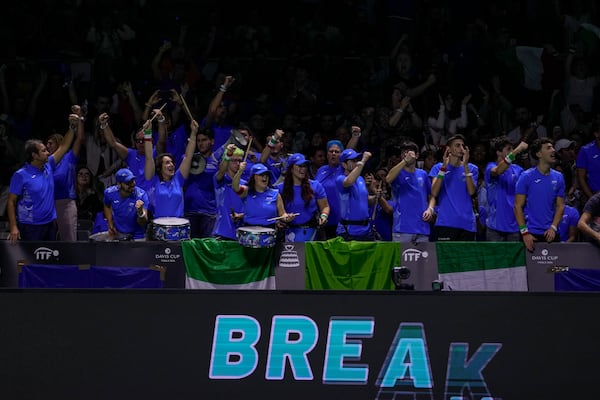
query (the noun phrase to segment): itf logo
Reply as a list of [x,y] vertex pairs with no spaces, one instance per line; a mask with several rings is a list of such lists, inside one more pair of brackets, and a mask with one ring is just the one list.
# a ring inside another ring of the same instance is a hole
[[48,261],[53,255],[56,259],[60,254],[58,250],[53,250],[49,248],[43,247],[41,247],[34,250],[35,259],[38,261]]
[[415,262],[419,260],[421,258],[427,258],[428,256],[428,252],[426,251],[421,251],[417,249],[411,248],[404,250],[402,254],[404,262]]

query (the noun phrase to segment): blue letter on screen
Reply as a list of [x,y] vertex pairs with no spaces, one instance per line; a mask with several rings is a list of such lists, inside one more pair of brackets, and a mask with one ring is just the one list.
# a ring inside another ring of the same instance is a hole
[[486,383],[482,373],[483,370],[502,347],[501,343],[485,343],[480,346],[470,360],[467,360],[469,347],[468,343],[452,343],[450,347],[446,383],[446,391],[445,398],[452,397],[461,397],[464,391],[468,390],[468,396],[475,398],[480,398],[491,397]]
[[368,380],[369,369],[367,364],[353,364],[353,366],[344,366],[344,361],[356,361],[360,360],[362,352],[362,342],[359,340],[352,340],[352,338],[368,338],[372,337],[374,329],[374,322],[372,318],[368,319],[351,319],[339,317],[335,317],[330,320],[323,375],[323,383],[328,384],[347,383],[366,384]]
[[[318,328],[314,321],[308,317],[304,316],[273,316],[271,332],[268,354],[266,372],[265,376],[267,380],[282,380],[284,376],[286,360],[288,360],[294,376],[295,380],[313,380],[313,374],[308,360],[307,355],[316,345],[318,338]],[[293,339],[289,334],[294,334]]]
[[433,386],[431,370],[429,363],[427,347],[424,332],[423,325],[419,323],[401,323],[391,346],[389,350],[377,380],[377,385],[383,388],[391,388],[396,386],[399,389],[410,392],[412,388],[427,389],[431,389]]
[[237,315],[226,316],[224,315],[218,315],[216,319],[210,363],[209,374],[209,379],[241,379],[253,373],[257,366],[258,362],[258,353],[255,346],[259,339],[261,334],[260,325],[257,320],[249,316]]

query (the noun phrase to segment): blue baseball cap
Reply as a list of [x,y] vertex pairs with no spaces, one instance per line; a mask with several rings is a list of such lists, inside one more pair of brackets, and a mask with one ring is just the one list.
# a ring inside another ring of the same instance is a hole
[[306,159],[304,155],[300,153],[294,153],[288,157],[287,162],[289,166],[296,165],[297,165],[301,166],[306,165],[306,166],[310,164],[310,161]]
[[270,184],[272,184],[275,182],[274,177],[272,173],[265,165],[261,163],[257,163],[252,166],[251,169],[250,175],[261,175],[267,173],[269,174],[270,180]]
[[127,168],[122,168],[117,171],[116,176],[116,181],[119,183],[127,183],[134,179],[135,179],[135,177],[133,173]]
[[362,154],[363,153],[358,153],[353,149],[346,149],[341,153],[340,158],[340,162],[344,162],[348,160],[353,160],[361,156]]

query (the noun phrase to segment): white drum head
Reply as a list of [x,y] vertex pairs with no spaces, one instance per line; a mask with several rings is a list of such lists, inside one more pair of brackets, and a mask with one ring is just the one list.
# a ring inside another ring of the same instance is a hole
[[178,226],[187,225],[189,224],[189,220],[184,218],[172,217],[160,217],[162,218],[157,218],[153,220],[153,223],[157,225],[164,226]]

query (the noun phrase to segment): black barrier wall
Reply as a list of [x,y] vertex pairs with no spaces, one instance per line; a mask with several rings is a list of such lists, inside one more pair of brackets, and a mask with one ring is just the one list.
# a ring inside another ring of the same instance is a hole
[[548,294],[420,292],[293,292],[271,291],[90,290],[84,291],[3,289],[0,293],[0,308],[4,310],[0,338],[0,381],[3,398],[12,399],[243,399],[339,399],[352,400],[406,398],[425,399],[565,399],[596,398],[600,328],[590,314],[600,306],[599,294]]

